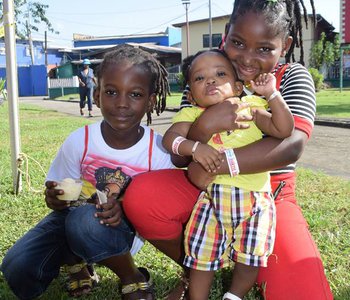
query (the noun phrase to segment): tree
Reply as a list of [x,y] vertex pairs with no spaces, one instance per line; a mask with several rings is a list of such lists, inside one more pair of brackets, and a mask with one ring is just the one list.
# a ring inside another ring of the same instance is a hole
[[[41,3],[37,1],[19,0],[14,0],[15,11],[16,27],[16,33],[19,37],[24,38],[28,37],[28,31],[34,31],[39,32],[38,24],[42,23],[46,24],[47,28],[50,32],[57,33],[54,29],[50,21],[46,16],[46,11],[49,6]],[[0,0],[1,11],[0,12],[0,17],[2,20],[2,12],[3,14],[2,5],[3,0]]]
[[[46,16],[46,11],[49,6],[41,3],[37,1],[19,0],[14,0],[14,4],[16,25],[16,35],[23,39],[28,39],[30,47],[31,55],[32,59],[32,63],[34,63],[33,58],[33,53],[31,37],[31,32],[34,31],[39,32],[38,24],[42,23],[46,24],[47,29],[51,32],[58,34],[59,32],[54,30],[53,26],[49,20]],[[3,0],[0,0],[1,11],[0,12],[0,19],[2,19],[2,12],[3,14],[2,5]]]
[[320,70],[323,65],[328,67],[332,65],[335,61],[339,59],[340,43],[339,37],[340,36],[336,35],[333,43],[326,40],[326,36],[324,32],[323,32],[320,39],[312,46],[310,56],[310,66]]

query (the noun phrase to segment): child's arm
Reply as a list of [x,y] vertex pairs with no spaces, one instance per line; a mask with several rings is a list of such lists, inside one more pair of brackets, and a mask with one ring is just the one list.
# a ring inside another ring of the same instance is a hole
[[202,144],[197,141],[189,140],[185,138],[192,124],[191,122],[179,122],[172,125],[166,132],[163,138],[163,145],[166,150],[170,153],[177,155],[184,156],[192,156],[193,160],[200,163],[203,167],[203,168],[209,172],[215,172],[220,166],[222,161],[221,155],[217,150],[210,146],[206,144]]
[[294,128],[294,120],[292,115],[287,105],[279,91],[276,90],[276,79],[274,75],[270,73],[268,74],[265,73],[258,76],[258,77],[255,81],[251,81],[251,84],[254,90],[259,94],[265,96],[266,99],[271,110],[271,113],[260,109],[252,109],[254,120],[259,129],[260,129],[266,134],[278,138],[285,138],[290,136]]

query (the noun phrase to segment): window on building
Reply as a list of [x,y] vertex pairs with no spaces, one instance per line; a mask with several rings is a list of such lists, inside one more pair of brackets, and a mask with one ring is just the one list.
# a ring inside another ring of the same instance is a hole
[[25,47],[25,56],[29,57],[30,56],[31,56],[30,52],[30,48],[29,47]]
[[[220,43],[222,39],[222,34],[220,33],[218,34],[212,34],[212,47],[217,48]],[[203,48],[209,48],[209,34],[204,34],[203,37]]]

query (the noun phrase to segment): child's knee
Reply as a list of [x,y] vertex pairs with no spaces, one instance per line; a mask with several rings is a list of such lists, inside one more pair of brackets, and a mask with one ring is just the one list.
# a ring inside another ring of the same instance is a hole
[[32,299],[40,295],[46,288],[38,276],[37,268],[38,264],[34,263],[32,258],[27,256],[25,252],[19,253],[12,253],[11,249],[4,258],[2,262],[1,269],[3,275],[9,286],[13,292],[18,298],[23,299]]
[[94,205],[86,205],[78,207],[70,212],[66,218],[65,224],[66,234],[68,239],[80,240],[84,240],[86,236],[94,236],[94,232],[90,232],[96,230],[96,225],[100,225],[98,220],[95,216],[96,209]]

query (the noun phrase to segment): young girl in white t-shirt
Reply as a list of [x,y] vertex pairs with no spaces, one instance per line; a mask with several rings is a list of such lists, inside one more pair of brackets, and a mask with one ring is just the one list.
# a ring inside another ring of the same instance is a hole
[[[107,54],[97,70],[98,85],[94,93],[94,99],[103,116],[102,121],[79,129],[70,134],[61,147],[49,170],[46,183],[45,199],[47,206],[54,210],[15,244],[7,253],[2,263],[1,269],[13,292],[21,299],[37,297],[44,292],[54,278],[58,276],[61,265],[65,265],[70,277],[68,284],[68,290],[71,296],[76,297],[89,293],[94,282],[86,265],[96,263],[104,265],[113,271],[121,280],[123,299],[154,299],[150,275],[146,269],[135,266],[132,256],[144,244],[123,214],[121,196],[126,186],[133,176],[152,170],[168,168],[172,167],[169,154],[162,147],[161,136],[145,126],[141,125],[142,118],[147,114],[147,122],[151,122],[151,112],[155,109],[158,114],[164,109],[169,88],[166,69],[150,54],[139,49],[124,45]],[[57,196],[64,195],[64,190],[57,188],[58,182],[66,178],[79,179],[84,182],[80,199],[87,199],[96,205],[71,206],[71,201],[58,200]],[[106,203],[100,204],[96,196],[97,189],[106,195]]]

